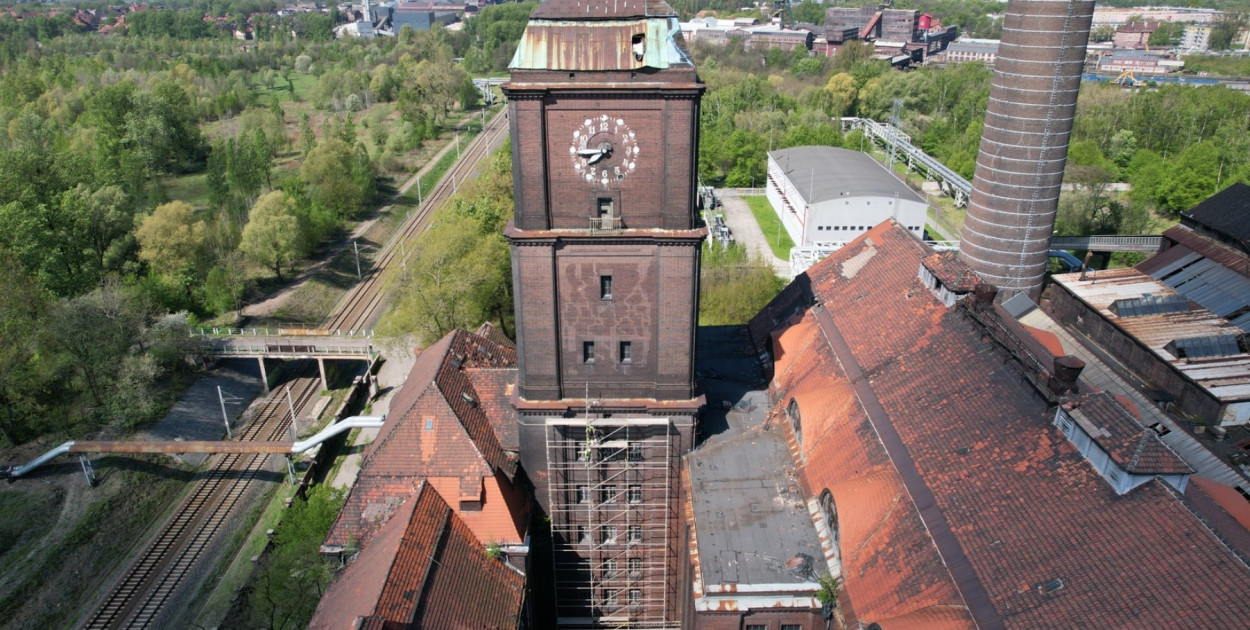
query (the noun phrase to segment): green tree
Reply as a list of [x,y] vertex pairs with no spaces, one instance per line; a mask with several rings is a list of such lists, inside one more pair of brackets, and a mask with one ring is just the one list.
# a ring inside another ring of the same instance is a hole
[[340,218],[346,218],[354,216],[361,210],[366,199],[364,192],[353,177],[353,171],[358,169],[356,152],[339,138],[326,138],[311,151],[301,167],[300,174],[301,179],[308,187],[309,197],[313,202],[331,210]]
[[0,245],[0,264],[6,271],[0,275],[0,443],[11,445],[30,439],[46,428],[40,426],[42,391],[45,385],[44,369],[38,356],[36,342],[45,310],[44,301],[33,278],[28,275],[11,252]]
[[67,355],[70,367],[81,379],[83,386],[102,410],[110,403],[116,377],[119,358],[128,355],[130,349],[139,339],[145,323],[144,309],[133,294],[116,282],[108,282],[88,295],[60,301],[43,320],[41,346]]
[[1226,50],[1230,48],[1233,40],[1242,29],[1246,27],[1249,20],[1246,12],[1224,11],[1218,13],[1212,22],[1208,43],[1211,50],[1215,51]]
[[704,243],[700,285],[700,302],[699,325],[729,325],[744,324],[769,302],[784,285],[766,261],[749,255],[744,246],[734,244],[726,247]]
[[299,123],[299,146],[301,154],[306,158],[311,151],[316,147],[317,141],[307,112],[301,112]]
[[284,192],[274,191],[259,198],[251,211],[250,219],[242,234],[240,249],[258,263],[273,270],[278,281],[283,281],[282,269],[291,265],[302,256],[301,245],[304,241],[301,232],[299,220],[294,210],[294,205]]
[[205,222],[195,218],[194,208],[186,202],[174,201],[156,207],[153,213],[143,218],[135,235],[140,247],[139,255],[156,273],[171,276],[182,274],[195,268],[201,260],[207,241]]
[[1173,162],[1166,180],[1167,186],[1161,197],[1161,208],[1174,216],[1178,215],[1218,191],[1219,172],[1211,167],[1219,162],[1219,150],[1213,142],[1203,141],[1186,148]]
[[854,77],[847,73],[841,72],[830,77],[824,88],[830,96],[830,114],[836,117],[850,115],[854,110],[858,92]]

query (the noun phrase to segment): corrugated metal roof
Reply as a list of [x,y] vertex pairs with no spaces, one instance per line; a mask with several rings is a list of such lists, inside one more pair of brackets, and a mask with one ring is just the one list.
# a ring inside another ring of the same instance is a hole
[[1233,319],[1235,325],[1244,331],[1250,332],[1250,279],[1201,254],[1190,252],[1155,270],[1149,275],[1219,316]]
[[1142,297],[1146,295],[1164,297],[1177,294],[1172,288],[1134,268],[1099,271],[1088,274],[1084,281],[1079,273],[1056,275],[1053,279],[1147,347],[1177,370],[1222,400],[1240,400],[1250,397],[1250,354],[1194,359],[1180,359],[1166,349],[1174,340],[1235,335],[1241,332],[1224,318],[1203,307],[1183,312],[1123,317],[1115,316],[1110,307],[1115,301]]
[[509,67],[513,69],[580,71],[636,70],[645,67],[662,69],[674,66],[692,67],[693,63],[677,41],[680,31],[676,18],[649,18],[643,19],[582,22],[532,20],[528,24]]

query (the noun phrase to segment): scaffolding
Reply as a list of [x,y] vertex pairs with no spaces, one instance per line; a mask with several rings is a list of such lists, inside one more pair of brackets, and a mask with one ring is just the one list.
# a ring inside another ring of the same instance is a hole
[[663,628],[671,626],[669,607],[676,602],[669,580],[674,579],[677,548],[675,509],[679,441],[677,431],[668,418],[640,417],[549,418],[547,433],[548,487],[559,625],[601,628]]

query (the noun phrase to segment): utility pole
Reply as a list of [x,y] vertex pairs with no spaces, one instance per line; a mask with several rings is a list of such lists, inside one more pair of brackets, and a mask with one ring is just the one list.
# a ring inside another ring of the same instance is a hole
[[286,395],[291,419],[291,423],[288,429],[292,436],[292,440],[294,441],[298,439],[298,429],[295,411],[291,396],[290,388],[289,385],[286,389]]
[[353,240],[353,248],[355,253],[355,257],[356,267],[358,277],[358,281],[362,279],[362,275],[361,271],[357,241]]
[[228,439],[233,439],[228,415],[226,409],[222,392],[221,386],[217,386],[217,390],[219,397],[219,401],[223,417],[224,424],[227,431]]

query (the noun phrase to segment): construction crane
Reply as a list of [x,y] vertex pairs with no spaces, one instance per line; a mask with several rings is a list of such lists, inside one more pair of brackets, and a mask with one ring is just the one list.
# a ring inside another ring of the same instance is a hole
[[1114,79],[1111,82],[1124,87],[1139,87],[1144,83],[1137,79],[1131,69],[1128,69],[1123,71]]

